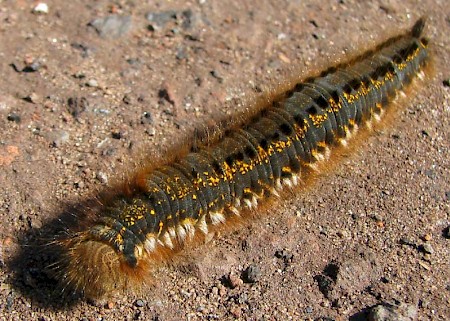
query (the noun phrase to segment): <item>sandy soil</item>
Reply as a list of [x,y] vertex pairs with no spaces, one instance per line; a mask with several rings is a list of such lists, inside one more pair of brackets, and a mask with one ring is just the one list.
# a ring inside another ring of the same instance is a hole
[[[37,1],[0,1],[0,221],[0,320],[366,320],[372,307],[381,303],[403,304],[413,320],[450,320],[450,274],[449,270],[450,182],[449,132],[450,76],[450,8],[447,0],[401,1],[278,1],[262,0],[255,7],[252,1],[101,1],[47,1],[48,13],[33,13]],[[77,203],[124,175],[145,153],[150,161],[161,156],[173,143],[191,137],[193,130],[222,116],[245,110],[246,103],[299,70],[306,76],[362,48],[367,48],[410,26],[423,14],[428,15],[427,35],[431,40],[436,71],[407,97],[393,124],[377,132],[330,173],[319,178],[309,192],[297,192],[261,213],[261,219],[190,251],[178,264],[160,269],[156,274],[157,283],[146,293],[124,295],[98,303],[63,298],[45,269],[45,260],[33,246],[68,202]],[[102,30],[100,18],[116,15],[120,18],[109,22]]]

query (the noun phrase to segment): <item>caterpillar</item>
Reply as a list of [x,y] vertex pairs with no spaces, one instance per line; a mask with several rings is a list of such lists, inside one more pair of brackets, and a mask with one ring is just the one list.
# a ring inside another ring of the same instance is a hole
[[88,297],[97,298],[121,289],[138,287],[150,280],[153,268],[185,246],[234,220],[254,212],[258,204],[278,195],[283,188],[296,186],[313,173],[319,163],[328,159],[332,151],[339,146],[346,146],[350,138],[364,125],[380,120],[392,101],[416,76],[420,76],[428,60],[428,40],[421,36],[425,22],[423,18],[418,20],[408,32],[390,39],[350,61],[328,68],[319,75],[293,85],[269,102],[243,124],[229,130],[209,144],[201,145],[170,162],[153,168],[140,170],[118,189],[104,196],[77,218],[77,222],[55,237],[53,243],[60,259],[55,264],[57,277],[63,285]]

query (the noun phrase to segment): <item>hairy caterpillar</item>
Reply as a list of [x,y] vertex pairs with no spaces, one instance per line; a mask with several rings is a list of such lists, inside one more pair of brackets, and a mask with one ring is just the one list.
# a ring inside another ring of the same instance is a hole
[[427,40],[421,36],[425,21],[421,18],[409,32],[390,39],[348,63],[329,68],[318,76],[297,84],[270,102],[255,116],[241,126],[230,131],[209,146],[202,146],[170,163],[153,169],[140,171],[125,184],[121,190],[106,196],[61,235],[57,236],[54,243],[61,257],[57,264],[57,275],[62,283],[90,297],[98,297],[115,290],[142,283],[147,279],[153,266],[188,243],[230,220],[245,214],[256,207],[260,201],[278,194],[283,187],[296,185],[313,171],[317,162],[326,160],[334,146],[344,145],[360,126],[380,119],[392,99],[420,72],[428,57]]

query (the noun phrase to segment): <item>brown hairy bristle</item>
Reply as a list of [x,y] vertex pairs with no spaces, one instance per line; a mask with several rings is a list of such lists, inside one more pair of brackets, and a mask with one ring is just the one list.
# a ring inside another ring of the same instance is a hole
[[232,126],[211,135],[211,139],[192,145],[191,149],[178,154],[165,163],[156,166],[150,161],[118,188],[102,197],[98,206],[93,206],[62,236],[56,238],[55,244],[62,256],[56,265],[57,275],[63,285],[90,297],[100,297],[118,290],[135,289],[150,281],[151,271],[188,245],[205,238],[209,233],[235,226],[234,223],[255,215],[255,210],[262,202],[267,204],[285,191],[300,185],[304,188],[314,175],[325,170],[332,153],[334,158],[357,134],[363,139],[370,129],[385,116],[397,97],[416,76],[421,76],[428,60],[428,41],[421,36],[425,22],[421,18],[408,32],[391,38],[374,48],[346,62],[328,68],[317,76],[307,78],[302,82],[289,82],[280,86],[269,99],[263,99],[246,114],[236,116]]

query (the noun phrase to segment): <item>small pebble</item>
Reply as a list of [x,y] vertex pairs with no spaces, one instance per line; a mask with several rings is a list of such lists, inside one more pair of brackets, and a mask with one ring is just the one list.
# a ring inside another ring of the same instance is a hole
[[41,61],[37,60],[32,61],[32,62],[27,64],[22,70],[24,72],[35,72],[39,70],[42,66],[42,65]]
[[216,296],[217,294],[218,296],[219,289],[215,286],[214,286],[211,291],[212,295]]
[[176,54],[176,58],[179,60],[187,59],[188,56],[187,53],[186,49],[184,47],[180,47],[179,49],[178,47]]
[[73,117],[78,118],[80,114],[81,114],[86,111],[89,105],[89,104],[88,100],[84,97],[70,97],[67,102],[68,106],[68,110]]
[[86,78],[86,76],[84,72],[80,71],[77,72],[72,75],[72,76],[77,79],[82,79]]
[[287,56],[282,53],[279,53],[278,56],[281,61],[285,63],[291,63],[291,61]]
[[15,113],[10,113],[9,115],[8,113],[7,120],[10,121],[17,123],[20,123],[21,121],[21,119],[20,115],[19,115]]
[[141,117],[141,124],[153,124],[153,118],[151,113],[146,111],[146,112],[143,113]]
[[294,255],[287,250],[285,249],[281,250],[277,250],[275,253],[275,255],[277,258],[284,259],[282,260],[286,263],[289,263],[293,261],[293,259]]
[[98,83],[97,80],[93,79],[90,79],[87,83],[86,81],[86,86],[91,87],[98,87]]
[[443,81],[443,85],[446,87],[450,87],[450,78],[448,78]]
[[43,14],[47,14],[49,10],[49,8],[47,4],[45,3],[38,3],[33,9],[33,13]]
[[218,285],[219,293],[218,293],[220,297],[225,297],[223,296],[227,295],[227,288],[221,285]]
[[430,241],[432,239],[432,235],[430,234],[426,234],[423,236],[423,240],[426,241]]
[[414,243],[415,242],[411,240],[406,237],[402,237],[399,242],[400,242],[401,246],[402,245],[412,246],[415,247],[417,245]]
[[427,243],[426,243],[422,245],[421,248],[422,251],[429,254],[433,254],[434,252],[434,251],[431,245]]
[[196,16],[195,18],[193,11],[190,9],[186,9],[188,10],[184,10],[181,15],[182,17],[183,22],[182,23],[182,28],[186,30],[186,29],[190,29],[194,24],[196,20]]
[[425,270],[429,271],[431,270],[431,266],[425,262],[421,261],[418,262],[420,266],[424,268]]
[[411,321],[416,320],[417,314],[417,307],[414,305],[410,305],[403,303],[398,305],[394,305],[386,303],[383,303],[371,308],[369,313],[368,320],[371,321],[391,321],[396,320],[407,321]]
[[314,277],[315,282],[316,281],[320,291],[321,292],[323,293],[325,297],[328,297],[330,294],[332,290],[334,285],[334,281],[330,276],[326,275],[319,274]]
[[239,294],[239,295],[237,299],[237,303],[243,305],[243,304],[247,304],[248,300],[248,295],[246,293],[243,293]]
[[128,64],[130,64],[132,66],[140,66],[141,64],[141,62],[139,58],[130,58],[126,60]]
[[450,226],[448,226],[448,227],[444,229],[443,234],[444,237],[448,239],[450,239]]
[[217,79],[219,83],[222,83],[223,82],[223,78],[218,71],[214,70],[213,69],[210,73],[213,77]]
[[[71,43],[71,47],[76,50],[80,52],[81,57],[86,58],[93,53],[94,50],[95,52],[95,49],[90,47],[85,44],[76,42],[72,42],[74,43]],[[80,78],[80,75],[83,79],[83,73],[81,72],[77,72],[77,73],[73,75],[76,78]]]
[[12,308],[14,303],[15,295],[14,297],[14,292],[11,291],[6,298],[6,302],[5,307],[7,311],[10,311]]
[[244,271],[243,276],[244,281],[248,283],[255,283],[259,279],[261,275],[261,271],[259,267],[255,264],[252,264]]
[[338,237],[343,238],[347,238],[348,236],[348,235],[347,231],[343,230],[338,230],[336,233]]
[[124,103],[128,105],[129,103],[130,105],[132,101],[130,96],[126,94],[125,94],[122,100]]
[[176,19],[176,11],[172,10],[169,10],[160,12],[157,13],[151,12],[146,15],[146,19],[151,22],[151,24],[148,28],[154,31],[158,31],[160,30],[171,20],[175,21]]
[[124,35],[129,32],[132,26],[132,21],[131,16],[110,15],[110,16],[95,19],[88,24],[93,27],[101,37],[106,38],[117,38]]
[[63,130],[57,130],[53,132],[50,134],[52,142],[53,147],[60,147],[68,141],[70,137],[69,133]]
[[124,136],[123,132],[119,131],[114,131],[111,133],[112,137],[113,138],[119,140],[123,138]]
[[229,284],[232,289],[236,288],[242,285],[243,283],[242,279],[235,275],[234,273],[230,272],[227,279]]
[[188,299],[191,295],[189,292],[183,289],[180,289],[180,293],[184,298]]
[[[430,135],[428,131],[426,130],[421,130],[421,134],[425,137],[430,137]],[[431,176],[430,178],[435,178]]]
[[288,36],[284,33],[280,33],[277,35],[277,39],[280,40],[285,40],[287,37]]
[[83,181],[76,181],[78,182],[74,182],[74,187],[78,189],[78,188],[80,189],[84,188],[85,185]]
[[137,307],[142,307],[146,304],[145,303],[142,299],[139,299],[135,301],[136,308]]
[[161,89],[160,89],[158,93],[158,98],[159,96],[160,100],[164,100],[168,102],[173,105],[176,105],[175,92],[173,86],[167,83],[163,83],[163,85]]
[[376,213],[376,214],[373,215],[372,218],[374,220],[377,222],[383,222],[383,217],[380,215]]
[[40,97],[39,95],[35,93],[31,93],[31,94],[25,97],[24,100],[25,100],[34,104],[38,103],[40,101]]
[[108,177],[106,173],[99,171],[101,172],[96,173],[96,177],[101,183],[106,184],[108,183]]
[[146,129],[145,132],[150,136],[155,136],[156,134],[156,129],[154,128],[149,128],[151,129]]

